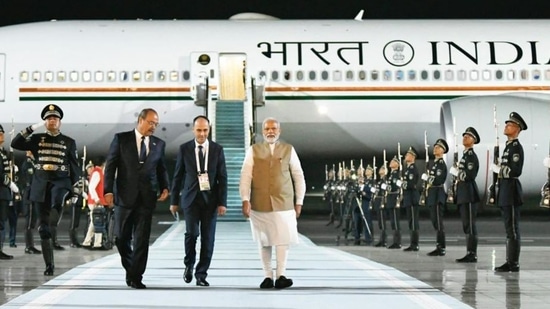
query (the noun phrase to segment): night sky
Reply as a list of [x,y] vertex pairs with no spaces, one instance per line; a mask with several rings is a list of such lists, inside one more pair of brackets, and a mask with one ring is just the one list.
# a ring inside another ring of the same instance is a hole
[[365,19],[430,19],[471,18],[475,19],[490,18],[550,18],[550,10],[545,8],[550,5],[549,1],[533,0],[516,1],[470,0],[327,0],[322,1],[308,0],[243,0],[239,1],[229,0],[178,0],[121,1],[117,0],[64,0],[0,0],[0,26],[35,21],[79,19],[226,19],[238,12],[258,12],[275,16],[284,19],[341,19],[352,18],[362,9],[366,10]]

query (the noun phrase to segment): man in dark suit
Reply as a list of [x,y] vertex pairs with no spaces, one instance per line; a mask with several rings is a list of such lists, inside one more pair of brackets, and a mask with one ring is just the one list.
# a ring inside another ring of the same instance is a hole
[[210,286],[206,280],[207,272],[211,262],[214,246],[217,215],[225,216],[227,200],[227,176],[224,152],[222,146],[207,139],[209,134],[210,122],[205,116],[197,116],[193,121],[193,130],[195,139],[181,145],[178,153],[171,191],[172,191],[170,212],[177,213],[180,204],[182,206],[186,225],[185,241],[184,278],[185,283],[191,282],[196,259],[196,238],[201,235],[201,247],[200,258],[195,271],[196,285],[201,286]]
[[158,113],[152,109],[144,109],[139,114],[136,128],[131,131],[116,134],[111,144],[105,166],[104,193],[106,205],[114,205],[114,191],[116,187],[117,201],[115,208],[115,225],[114,232],[116,239],[116,243],[123,267],[126,271],[126,281],[127,285],[137,289],[143,289],[147,287],[141,282],[147,262],[153,210],[156,206],[157,192],[162,191],[158,200],[163,201],[168,197],[169,180],[165,162],[165,142],[152,135],[159,124]]

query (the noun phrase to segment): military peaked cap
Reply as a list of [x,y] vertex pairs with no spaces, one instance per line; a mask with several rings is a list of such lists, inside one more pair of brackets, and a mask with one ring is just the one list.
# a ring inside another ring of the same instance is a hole
[[443,139],[442,138],[438,139],[435,143],[434,146],[440,146],[442,149],[443,147],[444,153],[447,153],[449,148],[447,142]]
[[478,144],[480,142],[480,138],[478,132],[472,127],[468,127],[462,135],[463,136],[467,134],[473,137],[474,141],[474,144]]
[[45,106],[43,110],[42,109],[41,117],[44,121],[47,117],[54,116],[60,119],[64,118],[63,117],[63,113],[62,109],[58,106],[54,104],[50,104],[46,106]]
[[414,147],[410,146],[408,150],[407,149],[407,153],[409,153],[413,155],[414,157],[418,157],[418,153]]
[[522,130],[527,130],[528,126],[527,125],[521,116],[516,112],[511,112],[509,116],[509,119],[505,121],[505,123],[512,122],[516,123],[520,128]]

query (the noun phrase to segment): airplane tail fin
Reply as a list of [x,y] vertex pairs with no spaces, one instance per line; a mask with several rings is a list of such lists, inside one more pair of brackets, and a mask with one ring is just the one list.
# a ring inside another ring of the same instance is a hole
[[363,18],[364,11],[363,9],[359,11],[359,12],[354,19],[355,20],[361,21]]

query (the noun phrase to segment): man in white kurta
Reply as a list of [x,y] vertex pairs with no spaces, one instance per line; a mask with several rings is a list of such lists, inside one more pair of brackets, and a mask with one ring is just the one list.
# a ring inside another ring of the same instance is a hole
[[[242,211],[244,216],[250,219],[254,239],[259,243],[261,257],[265,278],[261,284],[260,288],[276,288],[280,289],[290,287],[293,283],[292,279],[285,277],[286,265],[289,245],[298,243],[297,219],[300,215],[305,193],[305,181],[300,161],[292,145],[287,144],[279,141],[281,129],[278,121],[273,118],[268,118],[263,121],[263,132],[264,142],[253,146],[248,149],[242,166],[240,184],[240,193],[242,201]],[[277,264],[275,282],[273,280],[273,271],[271,263],[272,247],[275,247],[276,258]]]

